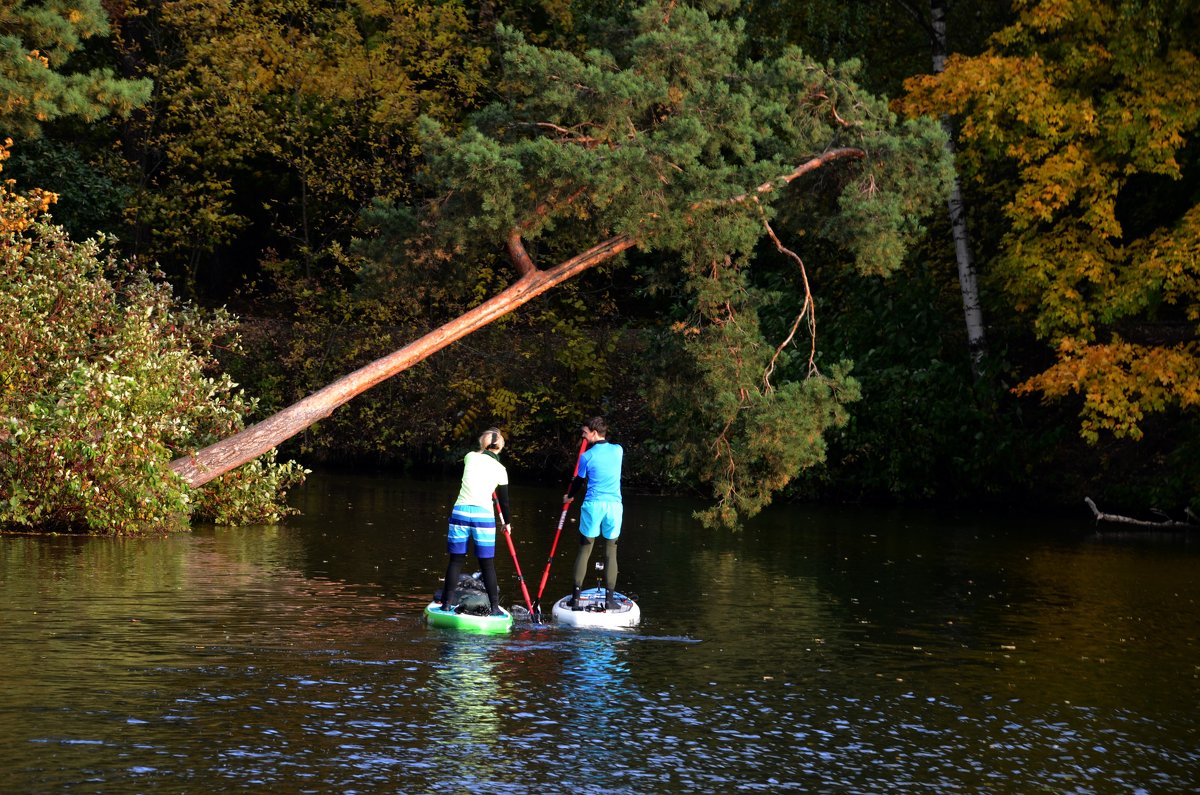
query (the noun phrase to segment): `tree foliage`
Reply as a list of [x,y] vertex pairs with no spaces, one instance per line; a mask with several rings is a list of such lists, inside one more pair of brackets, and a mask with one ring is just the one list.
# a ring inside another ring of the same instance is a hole
[[[818,4],[796,0],[709,2],[390,0],[104,3],[71,3],[25,0],[1,9],[3,126],[22,135],[4,174],[61,193],[53,217],[78,241],[100,229],[120,235],[128,261],[58,236],[62,261],[85,260],[123,308],[162,288],[156,277],[133,277],[136,262],[160,264],[180,294],[254,315],[239,331],[250,344],[221,351],[221,365],[263,400],[239,405],[257,420],[457,318],[514,284],[504,245],[514,237],[544,269],[621,234],[637,240],[639,249],[590,270],[360,396],[303,434],[307,460],[436,467],[482,424],[503,424],[523,477],[561,472],[580,416],[608,413],[635,479],[712,488],[717,522],[753,513],[783,487],[809,495],[943,497],[1040,488],[1060,474],[1119,482],[1146,499],[1195,491],[1197,358],[1195,0],[950,3],[952,66],[945,77],[914,80],[904,109],[917,114],[955,113],[964,124],[959,156],[982,260],[996,387],[1020,373],[1020,392],[1073,399],[1036,407],[968,380],[943,220],[926,236],[920,213],[945,179],[932,122],[897,123],[878,96],[928,66],[920,0]],[[282,471],[259,463],[188,503],[195,515],[235,516]],[[28,240],[51,238],[41,195],[8,191],[3,206]],[[1089,440],[1108,430],[1128,438],[1089,449],[1072,436],[1077,402]],[[204,362],[225,320],[187,337]],[[118,81],[117,73],[156,80],[153,103],[128,117],[147,81]],[[834,466],[816,471],[828,443]],[[142,331],[117,335],[135,348]]]
[[10,527],[126,534],[167,529],[191,517],[227,522],[272,521],[288,511],[281,503],[285,490],[303,477],[295,464],[276,465],[272,455],[196,494],[168,468],[177,451],[235,432],[253,406],[226,376],[209,376],[211,345],[227,336],[232,319],[220,314],[213,317],[174,304],[168,286],[102,253],[100,240],[74,243],[44,215],[55,197],[39,190],[20,195],[10,181],[0,186],[0,418],[0,524]]
[[44,123],[63,117],[77,117],[91,122],[110,114],[125,116],[148,100],[151,88],[150,81],[143,79],[131,80],[120,78],[112,68],[97,68],[84,72],[72,71],[70,61],[87,39],[109,35],[108,19],[100,0],[17,0],[0,4],[0,127],[7,136],[36,137]]
[[233,244],[247,242],[285,278],[308,278],[337,268],[337,248],[345,243],[358,213],[374,199],[404,197],[419,150],[412,127],[420,114],[451,121],[481,92],[489,51],[477,42],[463,2],[413,3],[406,0],[351,0],[347,2],[161,3],[144,0],[129,3],[123,20],[129,52],[145,62],[157,90],[142,132],[141,157],[147,184],[136,205],[138,227],[149,232],[143,250],[194,293],[212,274],[233,282],[239,274],[217,268]]
[[1145,3],[1138,0],[1022,0],[1016,22],[995,35],[988,50],[977,57],[951,57],[944,75],[911,79],[906,107],[915,112],[948,112],[961,115],[961,162],[977,179],[990,181],[1006,198],[1004,232],[991,268],[1017,310],[1030,313],[1035,332],[1053,347],[1056,363],[1017,386],[1019,393],[1039,392],[1051,399],[1077,393],[1082,399],[1082,436],[1094,442],[1102,431],[1139,439],[1145,416],[1175,407],[1193,409],[1200,404],[1200,259],[1200,167],[1195,136],[1200,123],[1200,64],[1197,49],[1200,8],[1193,0]]
[[[842,404],[854,397],[854,384],[840,366],[821,373],[807,354],[796,357],[783,341],[766,339],[755,315],[765,296],[747,287],[745,273],[754,263],[760,241],[772,235],[773,204],[784,198],[808,233],[830,241],[864,273],[886,274],[898,267],[930,204],[940,198],[948,177],[941,130],[930,120],[897,121],[883,102],[855,84],[853,69],[818,64],[794,48],[766,61],[743,60],[744,26],[720,16],[724,3],[693,4],[648,2],[597,27],[612,36],[582,53],[535,47],[512,28],[498,27],[504,59],[498,100],[480,111],[461,135],[450,134],[433,119],[423,124],[434,200],[425,216],[432,248],[469,264],[482,247],[519,239],[548,252],[579,250],[606,239],[638,240],[637,261],[683,292],[666,371],[682,389],[657,392],[652,403],[668,426],[676,465],[711,485],[719,504],[706,518],[727,523],[760,510],[777,488],[821,457],[823,432],[844,419]],[[781,241],[781,254],[796,259],[792,301],[800,318],[812,315],[800,261]],[[799,357],[787,381],[771,372]]]

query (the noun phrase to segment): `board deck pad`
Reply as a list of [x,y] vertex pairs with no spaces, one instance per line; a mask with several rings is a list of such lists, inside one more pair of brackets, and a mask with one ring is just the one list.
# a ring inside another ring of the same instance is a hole
[[465,612],[449,612],[442,610],[440,602],[432,601],[424,609],[424,619],[429,626],[479,633],[494,634],[510,632],[513,622],[512,614],[502,608],[503,616],[478,615]]
[[604,589],[594,588],[581,591],[578,611],[569,606],[570,596],[564,596],[555,603],[552,610],[553,617],[557,622],[569,626],[596,628],[625,628],[637,626],[640,621],[640,608],[634,600],[619,592],[614,592],[614,598],[619,605],[615,610],[606,609],[606,594]]

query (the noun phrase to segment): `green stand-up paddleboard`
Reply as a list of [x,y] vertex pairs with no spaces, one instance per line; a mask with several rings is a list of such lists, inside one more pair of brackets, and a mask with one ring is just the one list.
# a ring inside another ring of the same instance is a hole
[[447,628],[476,633],[491,634],[507,633],[511,630],[513,619],[510,613],[502,608],[503,614],[499,616],[477,615],[465,612],[450,612],[442,610],[439,602],[433,601],[424,609],[424,619],[430,627]]

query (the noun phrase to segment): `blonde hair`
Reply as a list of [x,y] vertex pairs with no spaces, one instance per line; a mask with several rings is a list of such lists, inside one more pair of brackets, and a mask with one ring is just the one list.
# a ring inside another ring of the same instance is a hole
[[485,451],[490,450],[498,452],[504,447],[505,441],[503,436],[498,428],[492,427],[485,431],[479,438],[480,451]]

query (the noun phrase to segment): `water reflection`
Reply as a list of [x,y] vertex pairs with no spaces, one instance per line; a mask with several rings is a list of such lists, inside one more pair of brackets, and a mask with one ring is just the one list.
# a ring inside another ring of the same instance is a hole
[[[564,659],[561,685],[564,689],[564,701],[569,738],[563,751],[576,762],[581,771],[611,771],[622,766],[628,739],[624,734],[636,717],[626,712],[629,706],[639,702],[638,695],[630,683],[628,664],[623,653],[619,632],[579,632]],[[596,781],[583,781],[584,785],[603,783]]]
[[[472,636],[424,627],[419,617],[441,569],[444,496],[438,489],[390,480],[317,480],[304,518],[277,528],[215,529],[156,540],[0,538],[0,628],[6,650],[0,716],[5,755],[0,791],[137,793],[215,791],[325,792],[672,793],[753,791],[1184,792],[1200,779],[1195,706],[1200,695],[1200,591],[1196,551],[1185,545],[1113,544],[1058,534],[1052,525],[1021,534],[1005,526],[905,513],[784,509],[769,512],[737,535],[709,534],[695,525],[684,502],[630,498],[621,578],[641,597],[643,625],[621,634],[519,625],[509,637]],[[529,518],[519,542],[526,569],[535,569],[550,540],[532,531],[542,499],[516,494],[513,509]],[[547,594],[565,593],[570,569],[559,560]],[[511,574],[500,573],[509,604],[517,597]],[[547,531],[553,528],[556,494],[548,490]]]
[[494,760],[506,753],[500,742],[501,722],[497,709],[499,700],[503,697],[496,656],[502,646],[485,638],[469,638],[456,634],[439,644],[439,656],[434,664],[431,683],[435,702],[434,714],[439,737],[433,738],[431,760],[440,769],[455,769],[463,780],[485,782],[494,779]]

